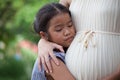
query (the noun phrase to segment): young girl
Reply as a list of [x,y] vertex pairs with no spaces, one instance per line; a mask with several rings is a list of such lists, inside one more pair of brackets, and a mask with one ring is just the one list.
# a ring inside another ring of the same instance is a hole
[[[50,3],[52,4],[48,4],[42,7],[38,12],[36,16],[36,18],[34,22],[34,28],[35,30],[41,37],[42,38],[49,41],[53,42],[62,46],[63,46],[63,48],[66,52],[66,50],[69,46],[74,38],[75,34],[75,29],[72,22],[71,15],[68,9],[60,4],[56,3]],[[52,57],[49,57],[51,64],[51,65],[53,68],[53,73],[52,73],[49,75],[47,71],[46,73],[44,68],[46,68],[44,62],[40,71],[38,68],[38,58],[36,61],[34,65],[34,67],[32,73],[32,78],[30,79],[35,80],[47,80],[45,79],[50,80],[75,80],[73,76],[71,74],[66,67],[64,63],[65,54],[57,50],[54,50],[54,55],[59,59],[60,65],[59,67],[54,64],[51,58]],[[61,68],[64,67],[63,69]],[[61,75],[62,74],[64,75]]]

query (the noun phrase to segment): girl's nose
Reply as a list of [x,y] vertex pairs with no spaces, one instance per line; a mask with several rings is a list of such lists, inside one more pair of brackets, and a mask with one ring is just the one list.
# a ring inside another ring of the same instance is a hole
[[65,29],[64,34],[66,36],[70,35],[70,30],[69,29]]

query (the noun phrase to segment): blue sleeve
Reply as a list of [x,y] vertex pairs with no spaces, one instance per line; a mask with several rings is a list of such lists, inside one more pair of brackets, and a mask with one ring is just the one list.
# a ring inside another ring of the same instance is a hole
[[31,80],[46,80],[45,73],[44,74],[44,70],[43,67],[40,71],[38,68],[38,59],[37,59],[34,65],[31,77]]
[[65,53],[59,52],[54,51],[55,56],[65,63]]
[[[43,66],[41,70],[41,72],[38,68],[38,59],[36,59],[36,61],[34,65],[31,77],[31,80],[46,80],[44,68],[43,70]],[[65,54],[60,52],[56,52],[54,51],[55,56],[59,58],[64,62],[65,60]]]

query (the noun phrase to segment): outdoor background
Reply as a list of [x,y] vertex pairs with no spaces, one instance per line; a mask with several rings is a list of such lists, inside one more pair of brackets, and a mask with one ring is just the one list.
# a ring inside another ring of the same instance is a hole
[[33,25],[34,18],[36,14],[40,7],[44,5],[45,4],[52,2],[58,2],[58,0],[0,0],[0,80],[30,80],[31,77],[31,73],[34,62],[37,57],[37,42],[39,41],[40,37],[34,32]]

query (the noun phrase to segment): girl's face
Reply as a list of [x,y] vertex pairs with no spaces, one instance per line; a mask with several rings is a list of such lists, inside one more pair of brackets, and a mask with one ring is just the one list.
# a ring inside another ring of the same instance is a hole
[[69,47],[69,46],[74,38],[75,34],[75,28],[71,19],[70,15],[67,13],[61,13],[63,14],[59,14],[52,18],[49,22],[48,36],[48,40],[49,40],[58,44],[64,47]]

